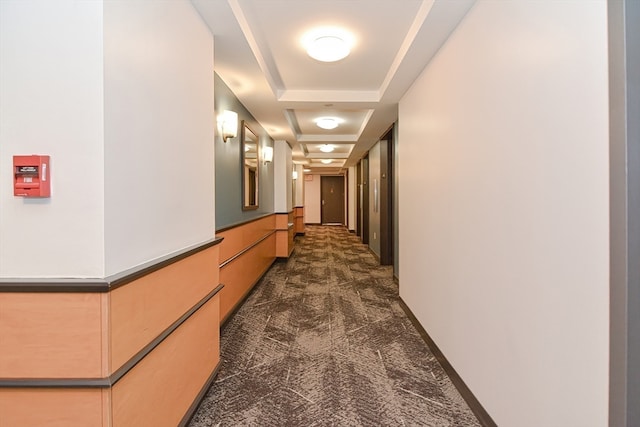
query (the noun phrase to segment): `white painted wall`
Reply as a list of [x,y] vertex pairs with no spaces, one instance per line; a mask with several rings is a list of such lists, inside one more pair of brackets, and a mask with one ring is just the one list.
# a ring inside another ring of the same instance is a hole
[[399,104],[400,249],[400,295],[498,425],[525,427],[603,427],[607,425],[608,353],[608,155],[607,18],[606,1],[479,1]]
[[354,166],[349,167],[347,177],[347,184],[348,204],[347,208],[348,225],[348,230],[355,231],[356,219],[356,202],[357,194],[356,190],[357,184],[357,168]]
[[213,133],[214,127],[213,37],[189,1],[156,2],[140,1],[104,2],[105,60],[105,199],[106,269],[109,275],[212,238],[215,230]]
[[[305,174],[304,188],[304,222],[308,224],[317,224],[321,223],[321,175]],[[308,176],[313,177],[309,180]]]
[[[100,2],[2,0],[0,6],[0,167],[0,278],[37,277],[102,277],[104,272],[103,253],[103,90],[102,86],[103,66],[102,6]],[[51,199],[28,199],[13,196],[12,156],[22,154],[47,154],[51,156]]]
[[295,171],[297,172],[297,178],[294,182],[294,207],[304,207],[304,166],[301,164],[294,164],[293,166]]
[[[62,1],[0,1],[0,105],[1,111],[0,168],[8,173],[0,175],[0,277],[105,277],[211,238],[215,227],[213,155],[213,37],[189,1],[161,2],[82,2]],[[14,154],[51,154],[52,198],[34,201],[12,196],[11,159]]]
[[292,173],[293,169],[292,156],[292,151],[287,141],[281,140],[274,141],[274,158],[273,162],[274,174],[274,208],[276,213],[287,213],[293,211],[293,186]]

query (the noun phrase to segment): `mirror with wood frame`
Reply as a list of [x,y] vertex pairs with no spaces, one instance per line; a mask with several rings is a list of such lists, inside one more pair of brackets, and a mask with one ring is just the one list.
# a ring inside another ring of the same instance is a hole
[[241,143],[240,145],[242,166],[243,210],[252,210],[258,208],[258,191],[259,187],[258,183],[259,173],[259,142],[257,136],[243,120],[241,130]]

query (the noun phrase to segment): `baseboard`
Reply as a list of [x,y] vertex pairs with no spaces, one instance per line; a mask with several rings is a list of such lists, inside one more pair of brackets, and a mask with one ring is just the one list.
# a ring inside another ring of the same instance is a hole
[[378,264],[380,264],[380,259],[379,255],[374,252],[371,248],[371,247],[367,245],[367,248],[370,254],[377,260]]
[[200,404],[206,395],[209,389],[213,383],[219,371],[221,364],[221,360],[217,365],[190,406],[179,424],[179,427],[185,427],[188,425],[195,414]]
[[448,361],[444,355],[419,322],[410,309],[403,300],[399,298],[400,305],[407,315],[416,329],[419,333],[440,364],[451,380],[454,385],[479,421],[485,427],[496,427],[498,426],[474,395],[453,367]]

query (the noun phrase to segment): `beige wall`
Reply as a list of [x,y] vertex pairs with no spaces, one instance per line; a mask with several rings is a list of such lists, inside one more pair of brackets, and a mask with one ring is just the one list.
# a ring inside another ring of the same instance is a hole
[[608,347],[608,149],[607,30],[606,1],[479,1],[399,104],[400,295],[498,425],[525,427],[582,427],[607,426]]
[[304,219],[305,223],[321,223],[321,175],[311,175],[313,178],[309,181],[305,177],[304,186],[304,204],[305,208],[304,213]]

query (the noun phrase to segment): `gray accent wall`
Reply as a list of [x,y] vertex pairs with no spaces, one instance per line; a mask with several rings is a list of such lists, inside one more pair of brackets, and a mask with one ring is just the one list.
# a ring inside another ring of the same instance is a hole
[[610,358],[609,427],[631,427],[640,425],[640,338],[640,230],[640,119],[640,16],[640,3],[636,0],[610,0],[608,4],[609,34],[610,124],[610,331]]
[[256,210],[242,211],[242,174],[240,155],[240,128],[242,120],[246,120],[251,128],[259,137],[261,147],[266,145],[273,146],[273,140],[264,129],[249,112],[219,76],[215,74],[214,89],[215,97],[215,118],[225,110],[231,110],[238,113],[238,137],[228,139],[225,144],[216,129],[215,144],[215,176],[216,230],[240,223],[274,212],[274,168],[269,165],[260,164],[259,187],[259,208]]

